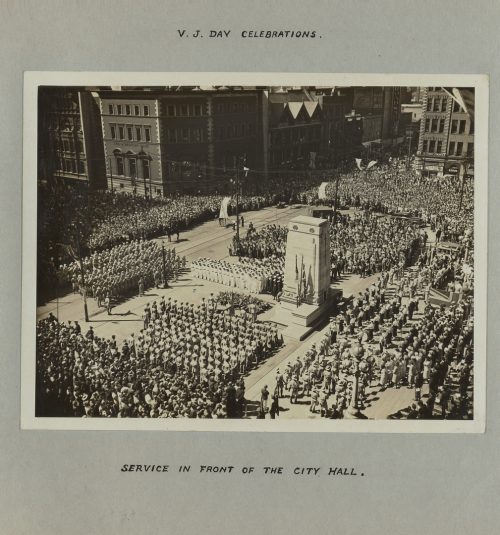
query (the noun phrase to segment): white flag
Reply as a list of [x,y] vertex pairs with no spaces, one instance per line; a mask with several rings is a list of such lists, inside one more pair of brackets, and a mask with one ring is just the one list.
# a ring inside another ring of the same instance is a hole
[[248,173],[249,169],[250,170],[249,168],[244,166],[243,169],[245,172],[245,177],[247,177]]
[[326,187],[328,183],[329,182],[322,182],[318,190],[318,198],[321,199],[325,199],[327,198],[326,193]]
[[361,164],[362,160],[359,158],[355,158],[356,163],[359,170],[363,170],[361,166]]
[[228,205],[231,199],[231,197],[224,197],[222,201],[219,215],[219,219],[225,219],[229,218],[228,213]]
[[374,166],[377,162],[378,161],[370,161],[367,166],[366,168],[367,170]]

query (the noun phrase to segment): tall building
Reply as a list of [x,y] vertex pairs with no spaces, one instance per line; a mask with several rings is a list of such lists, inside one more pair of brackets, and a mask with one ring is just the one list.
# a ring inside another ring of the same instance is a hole
[[318,102],[308,91],[289,88],[271,88],[263,92],[265,103],[262,108],[262,112],[267,128],[263,149],[266,154],[265,160],[267,165],[266,171],[271,172],[283,169],[315,169],[321,147],[323,118],[323,113]]
[[38,95],[38,176],[40,180],[48,181],[57,178],[76,183],[88,183],[93,189],[106,188],[103,145],[98,105],[93,94],[84,88],[40,87]]
[[321,151],[322,156],[329,166],[336,166],[342,161],[357,155],[361,146],[362,130],[362,120],[361,116],[352,113],[353,107],[353,87],[334,87],[329,91],[317,92],[318,96],[318,100],[323,111],[323,139]]
[[188,88],[183,87],[144,91],[124,89],[118,91],[103,91],[99,92],[105,155],[109,188],[112,181],[114,189],[145,194],[160,195],[178,192],[205,192],[226,189],[236,165],[241,166],[244,160],[246,166],[256,168],[262,165],[259,148],[261,143],[259,104],[258,92],[241,88]]
[[[465,174],[473,175],[474,137],[474,123],[472,109],[465,109],[458,99],[453,98],[453,90],[440,87],[428,87],[423,89],[422,115],[417,155],[414,166],[424,175],[455,175],[459,178]],[[468,92],[473,97],[471,90],[464,90]]]

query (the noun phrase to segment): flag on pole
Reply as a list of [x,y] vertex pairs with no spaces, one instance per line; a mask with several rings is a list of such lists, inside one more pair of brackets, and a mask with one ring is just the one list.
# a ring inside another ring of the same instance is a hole
[[363,170],[363,167],[362,169],[361,164],[362,160],[359,158],[355,158],[356,164],[359,170]]
[[318,198],[321,199],[325,199],[327,198],[326,193],[326,187],[328,183],[329,182],[322,182],[318,190]]
[[442,88],[452,100],[458,103],[461,108],[473,118],[475,109],[474,102],[474,89],[470,88],[442,87]]
[[221,203],[221,205],[219,215],[219,219],[227,219],[229,218],[228,211],[228,205],[231,199],[231,197],[224,197]]
[[377,161],[373,160],[375,161],[370,161],[367,166],[366,169],[367,170],[374,166],[375,164],[376,166]]

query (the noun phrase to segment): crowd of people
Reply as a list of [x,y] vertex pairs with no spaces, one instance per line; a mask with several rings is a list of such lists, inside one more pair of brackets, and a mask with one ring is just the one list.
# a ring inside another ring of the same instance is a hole
[[95,298],[100,306],[107,297],[113,298],[125,296],[133,292],[143,293],[146,288],[168,284],[168,280],[177,280],[179,275],[186,267],[186,259],[177,255],[174,248],[167,248],[163,250],[156,242],[141,239],[118,245],[108,250],[96,252],[83,259],[82,264],[76,259],[70,264],[60,266],[60,278],[71,282],[74,290]]
[[[354,383],[357,375],[357,409],[369,405],[370,394],[390,387],[414,389],[414,401],[407,410],[398,411],[392,418],[429,419],[436,417],[459,419],[469,419],[473,416],[470,392],[473,378],[473,331],[472,296],[467,293],[460,302],[448,307],[434,307],[420,298],[426,283],[432,279],[432,267],[422,279],[417,272],[407,272],[401,279],[397,279],[397,270],[392,269],[382,274],[377,281],[364,292],[357,296],[333,319],[320,342],[311,346],[304,355],[289,363],[276,375],[275,392],[279,397],[288,396],[291,403],[297,403],[299,398],[306,398],[310,404],[310,411],[320,413],[323,417],[340,419],[353,407]],[[424,383],[429,393],[423,395]]]
[[286,242],[288,231],[287,227],[272,224],[265,226],[258,230],[250,227],[245,237],[238,239],[235,235],[230,246],[230,255],[261,259],[271,256],[285,256]]
[[[288,395],[292,404],[302,397],[310,403],[310,410],[331,418],[343,418],[348,411],[368,406],[372,392],[390,388],[412,388],[413,402],[391,418],[472,418],[473,344],[473,290],[474,280],[473,189],[468,180],[422,177],[395,161],[366,171],[348,171],[339,179],[337,206],[358,208],[357,212],[338,215],[331,229],[331,276],[333,281],[346,273],[380,277],[362,293],[345,302],[319,341],[276,373],[276,389],[261,400],[261,414],[267,413],[269,396],[273,417],[279,416],[279,398]],[[91,326],[85,334],[77,322],[60,323],[51,315],[37,324],[37,407],[49,415],[59,414],[68,416],[233,418],[245,416],[245,387],[242,375],[277,349],[282,342],[275,325],[256,321],[256,304],[226,306],[224,311],[214,296],[197,306],[164,298],[145,307],[143,330],[121,343],[96,336]],[[217,217],[223,196],[205,195],[150,199],[125,194],[89,192],[63,195],[43,205],[40,243],[48,245],[38,266],[59,265],[58,277],[71,283],[74,289],[101,300],[167,284],[186,267],[186,261],[169,248],[164,251],[149,238],[159,235],[176,236],[190,226]],[[238,262],[201,258],[190,263],[193,276],[254,295],[266,291],[279,300],[282,291],[287,229],[273,224],[257,231],[249,224],[247,235],[231,244],[229,252],[238,257]],[[82,248],[90,253],[82,262],[58,256],[51,242],[56,234],[63,244],[75,239],[67,213],[78,220]],[[335,182],[327,186],[327,200],[317,198],[317,188],[297,190],[292,197],[301,203],[334,202]],[[275,193],[242,197],[240,210],[258,209],[277,201]],[[437,243],[429,247],[427,233],[420,228],[417,220],[430,227]],[[435,288],[450,299],[439,303],[431,292]]]
[[232,418],[242,416],[245,411],[243,374],[266,358],[283,343],[274,324],[255,322],[252,315],[241,310],[232,315],[227,311],[217,311],[214,299],[205,300],[198,306],[163,298],[146,306],[144,312],[144,327],[137,335],[133,334],[119,346],[114,336],[110,339],[98,337],[91,327],[84,335],[78,322],[59,323],[52,315],[37,324],[37,384],[38,406],[53,415],[58,410],[58,415],[87,417]]
[[223,260],[207,258],[202,258],[192,261],[190,265],[192,275],[196,278],[213,282],[255,294],[266,292],[272,294],[276,298],[281,291],[283,283],[284,257],[271,256],[263,259],[253,259],[241,257],[238,262],[230,262]]
[[425,246],[426,234],[419,231],[418,227],[405,219],[399,219],[388,217],[379,217],[368,211],[364,211],[354,214],[346,215],[339,220],[336,225],[330,227],[331,275],[333,280],[337,279],[343,273],[353,273],[366,277],[387,270],[394,266],[402,268],[408,264],[415,253],[421,246]]

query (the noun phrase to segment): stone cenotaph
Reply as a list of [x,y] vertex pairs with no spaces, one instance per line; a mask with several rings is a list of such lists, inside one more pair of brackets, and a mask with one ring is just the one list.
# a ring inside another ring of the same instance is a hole
[[328,220],[307,216],[298,216],[289,222],[287,239],[283,288],[281,302],[276,311],[276,321],[287,325],[284,334],[297,339],[303,339],[312,331],[323,315],[330,307],[332,303],[330,292],[330,248],[329,225]]

